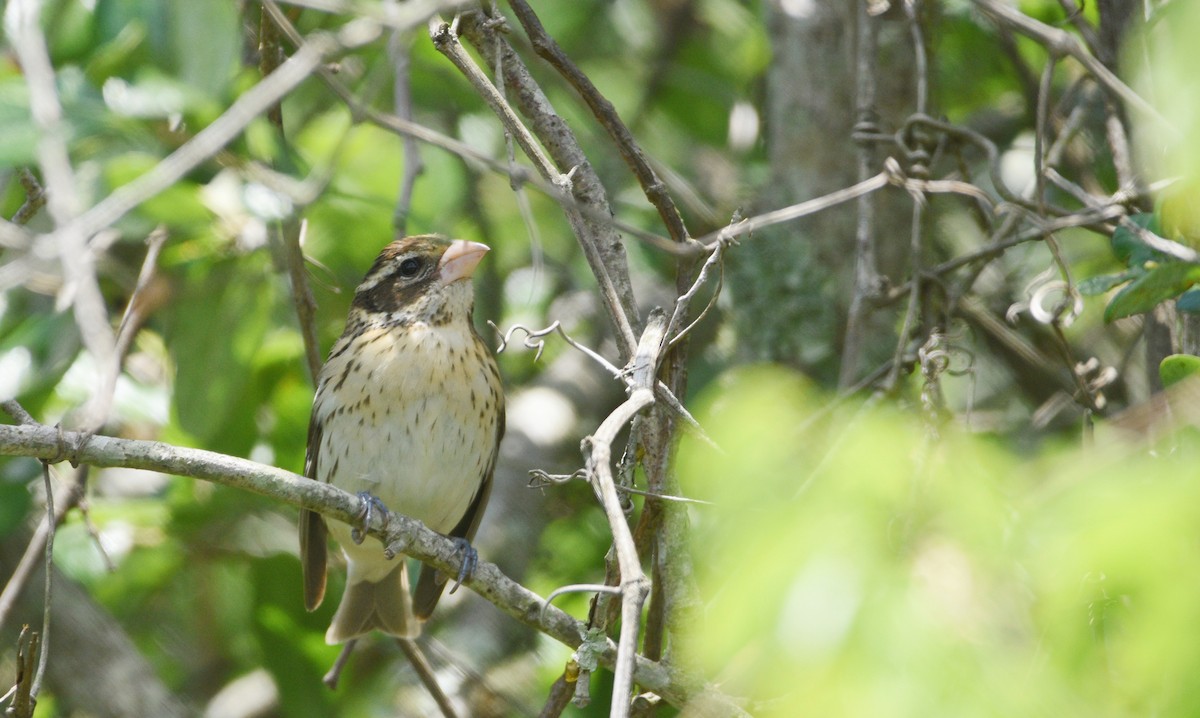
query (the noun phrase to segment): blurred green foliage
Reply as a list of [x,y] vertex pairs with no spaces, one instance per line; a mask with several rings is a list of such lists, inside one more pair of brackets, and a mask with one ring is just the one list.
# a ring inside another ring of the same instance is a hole
[[[716,503],[691,510],[706,620],[686,647],[725,691],[757,697],[761,715],[1194,715],[1198,649],[1186,632],[1198,617],[1194,448],[1181,439],[1150,452],[1108,441],[1084,450],[1058,436],[999,431],[975,435],[900,409],[838,405],[800,376],[773,367],[738,368],[737,334],[722,303],[695,334],[690,386],[701,420],[725,452],[686,439],[678,455],[683,493]],[[128,360],[106,432],[247,456],[293,470],[301,469],[312,392],[276,233],[302,216],[322,351],[339,335],[355,284],[391,234],[404,154],[400,138],[356,117],[318,80],[309,79],[283,101],[283,134],[260,117],[229,147],[117,223],[99,271],[109,312],[119,318],[135,287],[148,235],[160,226],[169,236],[159,262],[151,315]],[[365,645],[335,694],[319,683],[338,651],[322,641],[335,602],[303,612],[292,513],[257,497],[189,480],[114,472],[93,477],[90,515],[117,570],[110,571],[77,515],[61,531],[56,561],[117,618],[169,688],[199,707],[236,679],[263,668],[279,690],[278,716],[382,715],[416,704],[402,657],[385,641]],[[730,111],[739,102],[761,110],[771,52],[763,3],[736,0],[579,2],[537,4],[548,30],[617,107],[652,156],[680,179],[672,187],[696,236],[723,225],[738,206],[752,206],[769,161],[760,126],[745,147],[729,144]],[[201,130],[258,80],[255,5],[181,0],[50,0],[43,15],[80,192],[89,206],[142,175]],[[480,272],[479,318],[539,327],[559,319],[575,337],[608,351],[592,279],[556,203],[526,188],[541,243],[534,246],[507,178],[425,146],[407,230],[441,232],[489,243],[494,248]],[[55,258],[4,248],[0,265],[0,383],[46,424],[67,419],[95,387],[96,368],[82,352],[71,316],[57,302],[62,280]],[[1002,147],[1033,122],[1020,111],[1020,77],[967,1],[945,2],[931,39],[942,111],[956,122],[1003,114],[995,139]],[[525,583],[543,595],[565,584],[598,581],[610,534],[588,486],[547,489],[542,529],[530,546]],[[1106,249],[1097,238],[1071,254],[1090,263],[1083,292],[1105,295],[1109,320],[1136,314],[1178,294],[1184,310],[1197,270],[1159,255],[1121,229]],[[1184,138],[1178,146],[1143,137],[1142,153],[1163,162],[1159,176],[1183,176],[1182,190],[1195,186],[1197,93],[1188,91],[1197,64],[1195,3],[1173,2],[1179,18],[1151,23],[1173,40],[1148,43],[1157,73],[1144,79]],[[416,120],[501,158],[504,135],[479,99],[419,32],[410,37]],[[655,214],[576,96],[529,53],[526,61],[578,133],[623,220],[660,233]],[[37,162],[28,88],[12,53],[0,57],[0,215],[11,219],[27,198],[16,172]],[[520,715],[541,702],[570,651],[528,635],[479,671],[507,697],[497,715]],[[0,459],[0,539],[36,519],[39,471],[33,462]],[[379,110],[392,111],[391,64],[382,41],[337,60],[338,77]],[[674,282],[672,261],[631,240],[628,252],[640,294],[662,304]],[[1185,242],[1197,238],[1190,190],[1133,220]],[[512,349],[500,358],[511,395],[543,379],[564,346],[552,340],[540,362]],[[319,194],[303,207],[270,187],[265,168],[296,182],[323,181]],[[991,372],[980,358],[981,394],[1011,398],[1015,378]],[[292,11],[302,33],[338,26],[345,19],[310,10]],[[1022,277],[1044,269],[1039,247],[1012,260],[1003,272]],[[582,715],[605,715],[609,674],[600,673]],[[1045,22],[1062,24],[1059,2],[1026,0],[1019,6]],[[1042,47],[1018,38],[1017,53],[1035,68],[1047,59]],[[587,613],[588,596],[572,593],[556,603],[578,617]],[[951,396],[974,396],[974,378],[948,378]],[[43,715],[70,715],[50,691],[39,704]],[[1096,337],[1100,300],[1093,321],[1072,327],[1073,336]],[[1189,359],[1164,364],[1163,372],[1190,373]],[[835,346],[834,338],[802,337],[804,347]],[[339,595],[342,577],[334,568],[328,595]],[[43,212],[29,228],[51,228]]]
[[717,505],[698,515],[695,538],[702,565],[701,589],[712,601],[692,647],[726,690],[758,696],[762,715],[1010,716],[1015,715],[1192,715],[1199,699],[1192,676],[1200,667],[1200,651],[1177,632],[1200,618],[1195,598],[1200,574],[1200,486],[1195,479],[1195,444],[1166,443],[1155,457],[1138,446],[1107,442],[1084,448],[1055,444],[1031,455],[948,426],[922,426],[890,408],[827,410],[827,401],[800,377],[781,369],[760,367],[736,370],[706,391],[699,417],[726,453],[686,439],[679,456],[683,482]]

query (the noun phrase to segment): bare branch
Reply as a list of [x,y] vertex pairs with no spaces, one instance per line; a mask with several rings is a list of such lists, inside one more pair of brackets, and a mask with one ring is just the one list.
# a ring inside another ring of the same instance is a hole
[[38,423],[16,400],[5,400],[0,403],[0,410],[4,411],[21,424],[26,425],[37,425]]
[[658,176],[641,148],[610,102],[599,91],[591,81],[569,58],[553,38],[548,35],[537,16],[525,0],[508,0],[510,5],[530,38],[534,51],[553,66],[574,88],[584,100],[600,124],[610,136],[637,179],[647,198],[658,212],[672,239],[677,243],[685,244],[690,236],[683,220],[665,184]]
[[[662,251],[681,256],[693,256],[703,253],[698,245],[692,244],[681,246],[664,237],[635,226],[614,217],[606,207],[596,207],[563,193],[560,188],[528,171],[527,167],[516,165],[509,161],[495,159],[460,141],[394,114],[382,112],[358,100],[347,86],[325,66],[316,67],[316,74],[349,108],[354,115],[396,134],[413,138],[485,167],[490,171],[506,176],[514,187],[529,185],[546,195],[577,210],[582,216],[594,222],[604,223]],[[264,0],[264,8],[294,46],[299,47],[306,41],[282,12],[274,0]],[[0,223],[0,242],[8,241],[19,242],[22,236],[20,230],[11,228],[7,223]]]
[[[542,488],[547,486],[564,484],[572,480],[581,480],[591,483],[591,478],[587,471],[581,469],[569,474],[552,474],[540,469],[533,469],[528,472],[530,477],[529,488]],[[681,496],[670,495],[641,490],[627,486],[618,485],[617,490],[624,493],[639,495],[665,501],[701,505],[713,505],[712,502]]]
[[[719,297],[723,279],[723,257],[725,249],[733,240],[728,243],[718,243],[701,268],[691,286],[676,299],[673,313],[665,333],[669,340],[668,347],[673,347],[684,339],[687,335],[705,316]],[[680,331],[679,326],[686,317],[690,303],[701,287],[706,283],[714,266],[718,269],[717,285],[709,304],[694,320]]]
[[40,643],[40,635],[36,632],[32,632],[28,626],[24,626],[19,635],[18,640],[16,680],[12,689],[3,698],[12,700],[6,712],[16,718],[33,718],[36,695],[33,690],[33,684],[36,673],[34,663]]
[[[573,177],[580,165],[572,165],[569,171],[562,173],[545,153],[533,134],[520,120],[509,105],[461,47],[456,35],[446,23],[431,25],[431,36],[435,45],[467,78],[501,120],[543,177],[567,196],[574,194]],[[630,356],[635,345],[634,330],[637,314],[623,258],[620,266],[613,268],[600,248],[600,238],[590,222],[570,204],[563,203],[563,208],[598,282],[623,358]],[[526,81],[527,75],[515,56],[506,54],[500,40],[493,37],[492,56],[504,58],[505,81],[522,83],[528,95],[533,80]],[[550,106],[542,96],[543,111]]]
[[[393,30],[388,39],[388,53],[393,69],[393,103],[395,114],[406,121],[413,122],[414,116],[411,81],[412,66],[409,45],[414,33]],[[415,137],[405,134],[402,138],[403,144],[403,169],[400,188],[393,217],[393,225],[399,234],[407,234],[407,226],[416,180],[425,169],[420,154],[420,147]]]
[[321,66],[327,56],[335,52],[364,45],[374,40],[380,33],[380,27],[371,21],[355,20],[345,25],[335,34],[315,33],[286,61],[274,72],[260,81],[254,88],[243,94],[219,117],[190,140],[143,175],[118,189],[59,232],[72,231],[89,236],[112,224],[141,203],[156,195],[182,178],[194,168],[214,155],[240,134],[253,119],[266,111]]
[[583,445],[588,471],[593,478],[612,533],[621,574],[622,619],[613,692],[612,717],[623,718],[628,714],[629,702],[632,698],[633,664],[632,658],[636,653],[640,631],[642,606],[649,593],[649,582],[641,568],[637,549],[618,495],[612,469],[612,445],[619,431],[641,411],[653,404],[655,379],[664,343],[667,320],[664,313],[656,310],[650,317],[631,364],[632,390],[628,399],[611,413],[590,437],[585,438]]
[[574,584],[560,587],[551,592],[545,599],[545,606],[551,605],[556,597],[569,593],[577,593],[581,592],[594,593],[606,593],[620,596],[621,588],[605,584]]
[[1081,64],[1108,91],[1135,109],[1152,119],[1177,139],[1181,133],[1155,108],[1123,82],[1097,58],[1088,52],[1076,37],[1065,31],[1045,24],[998,0],[972,0],[984,13],[1044,45],[1053,54],[1070,56]]
[[166,230],[159,226],[146,239],[147,250],[134,290],[130,296],[117,331],[115,347],[106,364],[101,364],[100,385],[92,396],[84,413],[84,427],[90,430],[98,430],[108,419],[119,376],[125,359],[139,331],[155,308],[156,300],[148,299],[147,291],[152,284],[157,268],[158,257],[168,237]]
[[47,494],[47,518],[53,515],[53,526],[47,521],[39,522],[20,561],[0,593],[0,629],[5,626],[20,595],[47,553],[53,528],[60,524],[68,511],[77,504],[82,495],[83,483],[80,476],[76,476],[58,495],[56,500],[51,492]]
[[73,308],[74,318],[85,346],[100,366],[107,366],[115,352],[116,341],[96,275],[93,256],[86,243],[91,234],[75,224],[82,207],[67,147],[68,132],[57,93],[54,73],[40,22],[42,3],[38,0],[14,0],[7,5],[4,16],[6,33],[16,51],[28,85],[33,119],[39,130],[37,153],[48,190],[48,208],[56,229],[57,241],[51,245],[57,247],[65,279],[62,296]]
[[403,3],[380,3],[354,2],[350,0],[279,0],[282,4],[313,9],[332,14],[370,19],[380,26],[399,31],[408,31],[420,26],[429,18],[441,12],[449,12],[470,5],[467,0],[407,0]]
[[556,112],[519,57],[480,13],[469,13],[461,17],[461,29],[486,58],[501,57],[505,70],[503,78],[518,108],[529,121],[531,131],[539,140],[555,163],[571,177],[570,195],[592,211],[582,212],[564,203],[564,212],[598,283],[623,362],[630,360],[636,345],[636,335],[640,322],[621,237],[615,231],[606,191],[582,150],[572,130]]
[[[281,469],[230,456],[151,441],[128,440],[105,436],[60,431],[45,425],[0,425],[0,455],[31,457],[51,461],[64,458],[98,467],[121,467],[147,470],[199,479],[262,495],[284,504],[316,511],[333,519],[353,524],[360,520],[360,499],[347,492]],[[495,565],[481,560],[470,578],[463,583],[515,619],[571,647],[577,647],[584,638],[583,624],[556,608],[546,609],[544,621],[539,618],[545,600],[504,575]],[[454,542],[424,527],[419,521],[401,515],[376,513],[368,533],[394,549],[448,573],[457,573],[459,557]],[[637,656],[632,664],[635,681],[677,705],[683,705],[692,696],[708,690],[699,679]],[[617,648],[610,641],[601,655],[602,664],[611,667],[616,664]],[[732,711],[740,711],[731,699],[725,699]]]
[[277,226],[276,231],[284,248],[293,301],[304,342],[306,361],[310,377],[315,387],[322,364],[315,320],[317,305],[308,281],[303,252],[304,239],[307,233],[307,220],[301,220],[293,233],[293,223]]
[[55,513],[54,489],[50,476],[50,467],[48,462],[42,462],[43,485],[46,497],[45,516],[45,538],[43,559],[45,567],[45,580],[41,638],[42,644],[38,665],[31,692],[31,699],[35,701],[40,692],[48,663],[52,618],[54,540],[58,523],[61,517]]
[[729,240],[747,235],[762,228],[794,220],[825,210],[869,193],[877,191],[890,183],[889,174],[882,172],[873,177],[844,189],[836,191],[820,197],[749,218],[696,239],[699,244],[710,250],[717,242]]
[[450,699],[442,689],[431,666],[415,640],[406,638],[397,638],[396,642],[401,648],[422,683],[430,693],[442,714],[446,718],[457,718],[458,713]]
[[[865,326],[870,309],[869,302],[879,291],[881,282],[875,254],[875,198],[868,194],[858,198],[855,237],[854,289],[848,311],[838,386],[844,388],[852,383],[857,372],[865,339]],[[851,135],[858,145],[857,158],[857,176],[860,181],[868,179],[875,167],[876,157],[875,143],[868,138],[880,134],[876,104],[877,85],[875,77],[878,46],[878,27],[867,4],[859,2],[855,18],[856,56],[856,122]]]
[[[541,330],[532,330],[519,324],[513,326],[503,333],[492,321],[487,323],[501,338],[501,342],[497,349],[497,353],[503,352],[512,340],[513,335],[519,330],[526,335],[523,344],[526,348],[535,350],[535,361],[540,357],[545,345],[544,338],[553,333],[558,333],[569,344],[586,355],[616,379],[622,380],[628,387],[632,387],[632,379],[624,372],[595,351],[569,336],[558,321]],[[702,427],[664,382],[657,381],[654,388],[656,397],[663,401],[665,405],[685,420],[701,440],[720,452],[720,447],[709,437]]]

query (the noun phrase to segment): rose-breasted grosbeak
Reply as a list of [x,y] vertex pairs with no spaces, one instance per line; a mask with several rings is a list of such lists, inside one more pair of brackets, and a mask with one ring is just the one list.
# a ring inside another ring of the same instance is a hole
[[[500,440],[504,430],[504,399],[496,361],[472,326],[473,296],[471,275],[488,247],[478,243],[426,235],[398,239],[385,247],[356,291],[346,326],[319,375],[310,424],[305,474],[370,499],[419,520],[431,529],[461,540],[468,550],[488,499]],[[414,638],[440,598],[447,577],[423,565],[414,596],[410,596],[404,556],[388,560],[378,539],[355,542],[350,525],[330,520],[327,525],[345,553],[348,574],[345,593],[326,635],[327,643],[341,643],[376,629],[398,637]],[[306,608],[313,611],[322,601],[326,580],[326,523],[317,513],[303,510],[299,521]]]

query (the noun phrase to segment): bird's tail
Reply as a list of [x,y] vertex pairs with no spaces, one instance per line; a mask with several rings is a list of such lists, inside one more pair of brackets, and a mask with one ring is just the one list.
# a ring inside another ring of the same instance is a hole
[[420,622],[413,613],[406,566],[403,557],[397,557],[397,568],[377,582],[354,580],[354,575],[348,576],[345,592],[326,635],[326,642],[331,645],[342,643],[375,630],[401,638],[416,638],[420,633],[421,627]]

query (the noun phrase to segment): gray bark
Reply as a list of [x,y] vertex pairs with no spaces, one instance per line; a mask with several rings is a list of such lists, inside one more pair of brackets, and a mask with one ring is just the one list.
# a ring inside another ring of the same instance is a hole
[[[763,209],[790,205],[854,184],[857,180],[857,148],[850,136],[857,116],[855,96],[855,3],[844,0],[816,0],[810,4],[769,0],[768,24],[774,56],[767,79],[767,143],[771,166],[769,186],[762,194]],[[854,289],[855,205],[848,204],[755,236],[731,254],[729,290],[741,348],[747,359],[777,361],[803,368],[830,384],[837,378],[848,310]],[[912,52],[904,21],[881,21],[877,111],[883,119],[881,128],[891,133],[912,106]],[[905,260],[908,218],[906,199],[897,193],[877,193],[876,252],[882,272],[895,273]],[[892,319],[876,317],[867,321],[866,364],[886,356],[894,347]],[[889,150],[877,152],[880,167]]]

